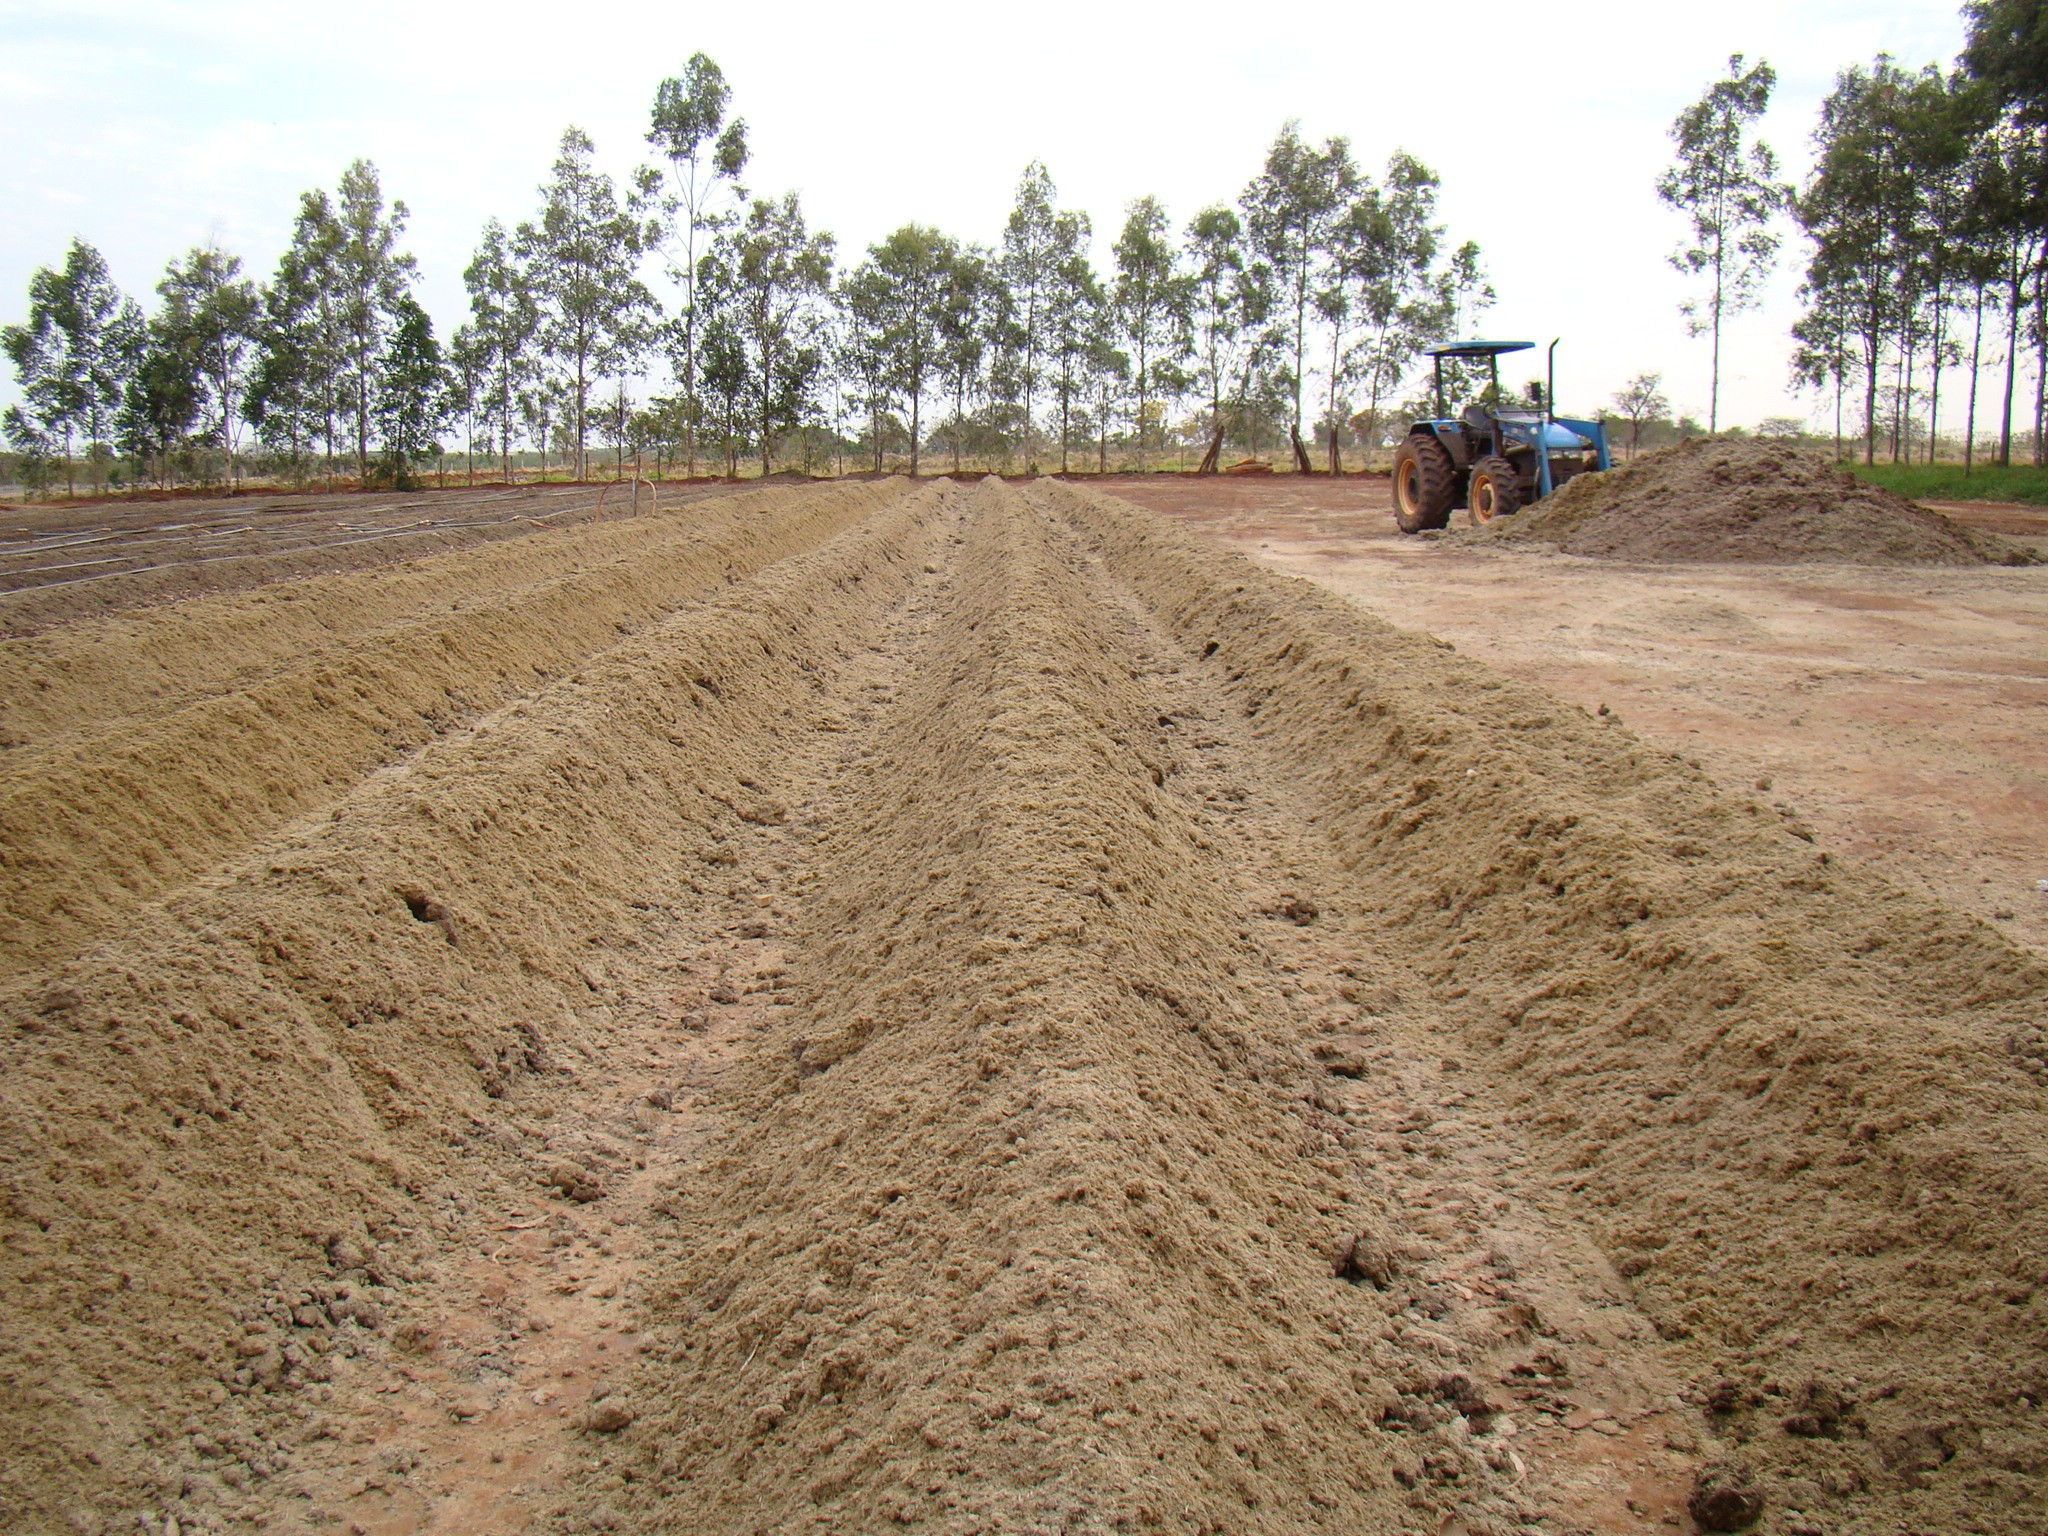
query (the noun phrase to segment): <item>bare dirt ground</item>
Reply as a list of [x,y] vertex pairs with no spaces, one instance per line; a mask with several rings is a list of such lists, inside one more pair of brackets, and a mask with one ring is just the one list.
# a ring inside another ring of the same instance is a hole
[[[1592,711],[1606,705],[1647,738],[1697,759],[1718,782],[1788,808],[1842,851],[1880,863],[1892,876],[1983,916],[2034,947],[2048,944],[2048,769],[2048,576],[2040,568],[1890,569],[1859,567],[1624,566],[1545,553],[1497,554],[1401,536],[1393,529],[1386,481],[1276,479],[1260,482],[1124,481],[1115,490],[1277,569],[1312,580],[1403,626],[1424,630]],[[2001,504],[1935,503],[1963,524],[2048,550],[2048,510]]]
[[[230,497],[0,505],[0,637],[27,634],[56,623],[205,594],[243,590],[286,578],[374,568],[591,517],[602,493],[609,516],[632,510],[630,486],[500,485],[412,492],[263,493]],[[732,490],[721,483],[663,486],[658,494],[674,506]]]
[[[2046,965],[1994,925],[1923,893],[1643,727],[1639,706],[1603,715],[1085,487],[895,483],[788,489],[64,625],[0,644],[12,744],[0,761],[8,883],[0,1037],[0,1526],[26,1531],[177,1532],[1329,1531],[1492,1536],[1668,1530],[2037,1532],[2048,1512]],[[1203,487],[1254,546],[1288,519],[1364,530],[1378,487]]]

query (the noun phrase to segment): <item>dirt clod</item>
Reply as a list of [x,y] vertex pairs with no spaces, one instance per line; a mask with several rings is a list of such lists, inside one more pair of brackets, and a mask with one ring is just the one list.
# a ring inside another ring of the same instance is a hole
[[1764,1495],[1754,1485],[1752,1474],[1746,1465],[1738,1462],[1714,1462],[1700,1470],[1686,1506],[1701,1529],[1712,1532],[1732,1532],[1749,1528],[1761,1518],[1765,1505]]
[[609,1397],[592,1406],[581,1419],[581,1427],[589,1432],[599,1434],[614,1434],[628,1427],[635,1421],[636,1413],[629,1404],[615,1397]]

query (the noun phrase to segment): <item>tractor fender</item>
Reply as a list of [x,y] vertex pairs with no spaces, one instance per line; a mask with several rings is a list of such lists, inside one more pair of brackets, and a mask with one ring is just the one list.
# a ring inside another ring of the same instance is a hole
[[1471,467],[1472,455],[1467,435],[1461,423],[1453,421],[1422,421],[1412,424],[1410,435],[1420,434],[1433,437],[1446,450],[1461,478]]

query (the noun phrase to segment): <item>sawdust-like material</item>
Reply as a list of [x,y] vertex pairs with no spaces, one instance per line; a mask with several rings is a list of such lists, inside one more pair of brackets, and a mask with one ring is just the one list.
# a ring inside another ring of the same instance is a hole
[[425,588],[407,580],[381,601],[362,601],[363,575],[299,583],[288,602],[280,592],[243,594],[0,645],[0,682],[24,702],[14,711],[27,742],[0,757],[0,974],[63,957],[140,906],[239,853],[255,839],[332,802],[358,780],[430,740],[539,687],[724,582],[821,542],[900,490],[889,485],[765,490],[662,516],[539,536],[536,560],[508,566],[526,540],[435,561]]
[[447,1199],[498,1117],[497,1099],[525,1074],[564,1071],[587,1024],[612,998],[606,949],[635,928],[628,904],[672,888],[678,866],[711,867],[745,817],[765,814],[755,784],[791,709],[809,696],[814,659],[853,642],[907,581],[934,491],[882,504],[860,527],[659,623],[528,702],[517,703],[350,794],[331,819],[304,827],[212,881],[187,890],[81,958],[0,991],[0,1444],[0,1502],[11,1530],[100,1529],[107,1509],[161,1507],[193,1478],[216,1499],[234,1496],[190,1457],[184,1419],[212,1399],[256,1464],[264,1464],[332,1352],[398,1328],[411,1269],[440,1244]]
[[[432,492],[208,497],[0,509],[0,637],[18,638],[89,620],[292,581],[399,566],[592,518],[603,487],[553,484]],[[663,511],[734,493],[730,485],[663,485],[659,502]]]
[[963,1531],[1436,1529],[1455,1493],[1404,1489],[1432,1457],[1437,1480],[1472,1479],[1477,1459],[1441,1433],[1378,1422],[1390,1392],[1389,1299],[1334,1276],[1333,1241],[1386,1218],[1305,1112],[1313,1069],[1302,1046],[1250,1008],[1238,968],[1256,965],[1226,869],[1166,783],[1174,747],[1103,615],[1053,556],[1054,535],[1014,491],[986,481],[964,530],[958,570],[854,808],[831,838],[820,893],[803,927],[795,1004],[736,1089],[739,1132],[676,1192],[672,1274],[649,1308],[661,1361],[644,1373],[641,1475],[609,1495],[650,1529],[867,1531],[902,1522]]
[[[637,904],[691,901],[689,872],[725,869],[742,826],[778,821],[777,760],[829,671],[874,643],[922,573],[941,582],[901,692],[823,833],[780,1007],[721,1081],[724,1135],[673,1190],[632,1423],[589,1449],[575,1501],[587,1529],[1358,1530],[1511,1530],[1462,1389],[1417,1370],[1370,1241],[1404,1226],[1323,1115],[1302,1021],[1268,999],[1228,861],[1177,784],[1176,739],[1150,676],[1184,663],[1293,782],[1345,872],[1332,897],[1422,984],[1509,1145],[1535,1155],[1561,1221],[1588,1224],[1683,1373],[1729,1472],[1700,1493],[1761,1491],[1769,1530],[2038,1532],[2048,1511],[2044,1154],[2041,1032],[2048,968],[1965,916],[1899,891],[1606,723],[1111,499],[1052,484],[886,496],[847,531],[642,630],[572,676],[425,750],[64,963],[0,992],[0,1501],[25,1529],[133,1530],[136,1509],[235,1502],[193,1439],[230,1440],[239,1476],[277,1476],[281,1437],[328,1358],[408,1327],[410,1275],[456,1229],[443,1215],[477,1164],[517,1164],[500,1094],[571,1063],[621,994]],[[1179,656],[1139,661],[1103,594],[1120,582]]]
[[2038,1530],[2048,1509],[2048,1200],[2048,1112],[2038,1074],[2048,968],[1982,923],[1836,860],[1780,815],[1731,795],[1619,728],[1367,616],[1330,595],[1192,541],[1149,513],[1067,489],[1076,523],[1187,644],[1218,647],[1242,706],[1325,805],[1327,833],[1356,876],[1348,895],[1381,916],[1389,946],[1423,970],[1516,1111],[1512,1127],[1552,1168],[1557,1200],[1590,1220],[1643,1308],[1693,1371],[1693,1397],[1731,1446],[1762,1468],[1775,1510],[1803,1509],[1829,1531]]
[[1819,562],[1891,566],[2037,563],[2031,550],[1976,530],[1840,469],[1812,450],[1762,440],[1687,439],[1604,473],[1578,475],[1547,500],[1481,529],[1459,530],[1448,538],[1481,547],[1547,546],[1580,556],[1648,563],[1715,562],[1772,563]]

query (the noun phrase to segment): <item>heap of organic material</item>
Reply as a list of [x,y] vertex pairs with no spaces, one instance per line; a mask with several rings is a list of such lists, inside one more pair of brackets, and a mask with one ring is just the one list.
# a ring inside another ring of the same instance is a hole
[[2033,563],[2031,554],[1839,469],[1817,453],[1782,443],[1724,439],[1687,439],[1608,472],[1577,477],[1551,498],[1502,522],[1455,537],[1502,547],[1547,545],[1569,554],[1649,563],[1720,562],[1782,563],[1817,562],[1869,565],[1965,565]]

